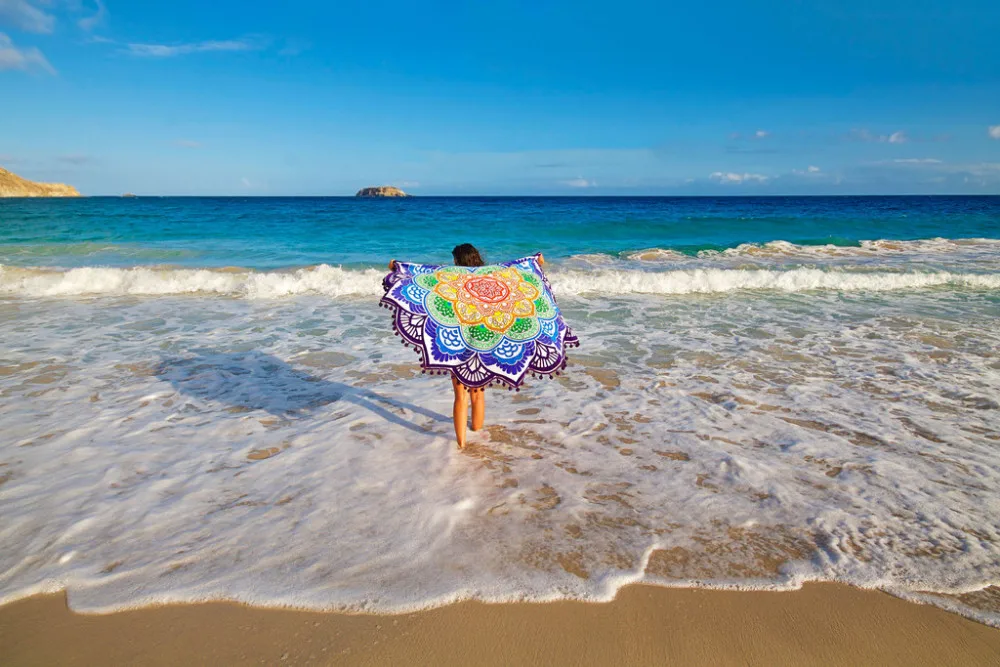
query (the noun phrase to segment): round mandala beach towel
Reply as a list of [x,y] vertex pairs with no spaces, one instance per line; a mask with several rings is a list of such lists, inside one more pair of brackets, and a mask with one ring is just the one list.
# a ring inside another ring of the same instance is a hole
[[394,310],[394,328],[405,344],[412,345],[421,357],[421,364],[426,372],[452,373],[463,385],[473,388],[496,384],[519,388],[527,373],[551,377],[566,367],[566,348],[580,345],[566,325],[536,256],[480,267],[441,266],[397,262],[383,281],[384,296],[380,304]]

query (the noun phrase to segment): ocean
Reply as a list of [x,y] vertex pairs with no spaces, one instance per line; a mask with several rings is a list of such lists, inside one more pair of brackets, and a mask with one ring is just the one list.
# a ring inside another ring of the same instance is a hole
[[[1000,626],[1000,197],[616,198],[142,198],[0,201],[0,604],[43,591],[67,590],[73,609],[98,612],[157,603],[229,599],[256,605],[399,612],[470,598],[492,601],[576,599],[607,601],[626,583],[787,590],[808,581],[840,581],[931,603]],[[532,380],[519,392],[487,391],[487,426],[463,452],[455,448],[448,379],[422,375],[377,303],[388,260],[449,263],[451,247],[467,241],[496,262],[542,251],[555,297],[582,345],[556,380]]]

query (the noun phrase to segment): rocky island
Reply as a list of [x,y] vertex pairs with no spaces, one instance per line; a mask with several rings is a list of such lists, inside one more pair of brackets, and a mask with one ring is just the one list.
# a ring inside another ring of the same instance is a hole
[[409,197],[409,195],[400,189],[392,186],[375,186],[363,188],[356,193],[356,197],[376,198],[381,197]]
[[38,183],[23,178],[5,169],[0,166],[0,197],[80,197],[80,193],[73,187],[65,184],[47,183]]

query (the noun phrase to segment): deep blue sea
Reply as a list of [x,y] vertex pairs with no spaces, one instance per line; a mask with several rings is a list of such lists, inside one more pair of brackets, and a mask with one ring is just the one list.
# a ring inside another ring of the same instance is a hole
[[[73,609],[101,611],[166,602],[230,599],[261,605],[403,611],[469,598],[492,600],[610,599],[627,583],[787,590],[813,580],[846,582],[930,602],[1000,626],[1000,197],[620,198],[416,198],[401,200],[142,197],[0,201],[0,604],[42,591],[67,590]],[[581,340],[563,376],[530,382],[519,392],[488,391],[485,427],[459,452],[451,424],[452,396],[447,379],[422,375],[377,304],[388,259],[448,264],[452,247],[469,241],[497,262],[539,251],[564,318]]]
[[0,201],[0,263],[21,266],[123,266],[165,264],[189,267],[235,266],[256,269],[274,269],[315,265],[380,266],[392,258],[448,263],[452,246],[470,242],[497,261],[542,250],[551,260],[592,253],[618,257],[633,251],[657,248],[693,255],[699,251],[733,249],[740,245],[784,241],[799,245],[857,246],[865,240],[1000,238],[1000,197],[934,197],[601,198],[459,198],[417,197],[405,199],[307,198],[98,198]]

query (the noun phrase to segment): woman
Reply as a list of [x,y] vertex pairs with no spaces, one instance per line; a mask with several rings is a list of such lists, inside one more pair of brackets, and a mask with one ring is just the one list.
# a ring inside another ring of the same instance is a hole
[[[452,382],[454,394],[453,415],[454,425],[457,442],[460,449],[465,447],[469,405],[471,401],[472,412],[471,429],[476,432],[483,427],[485,416],[485,388],[468,388],[452,376]],[[478,250],[470,244],[457,245],[452,252],[455,265],[465,267],[478,267],[486,265]],[[395,270],[395,260],[391,260],[389,264],[389,271]],[[544,264],[544,258],[540,253],[537,257],[539,264]]]

